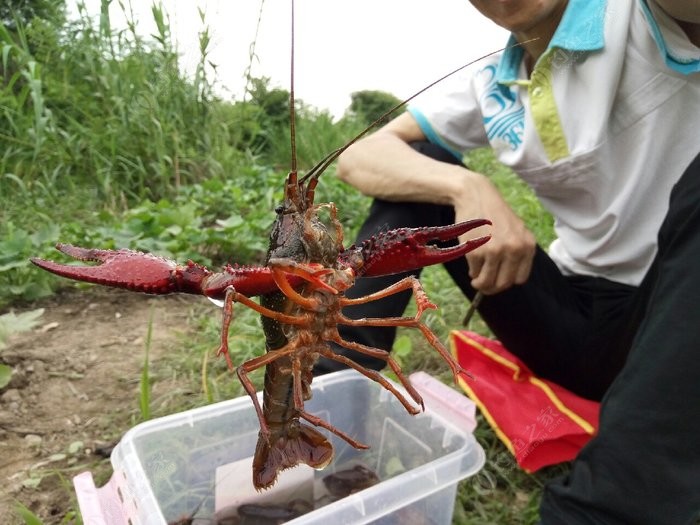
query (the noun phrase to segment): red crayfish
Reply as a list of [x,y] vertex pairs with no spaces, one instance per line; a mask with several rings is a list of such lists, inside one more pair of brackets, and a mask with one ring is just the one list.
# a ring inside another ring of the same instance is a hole
[[[380,373],[362,367],[346,357],[332,351],[329,342],[385,360],[417,406],[424,406],[421,398],[388,352],[343,340],[337,330],[337,325],[397,326],[418,328],[449,365],[456,379],[461,370],[434,333],[419,319],[426,309],[436,308],[424,292],[418,279],[410,276],[378,293],[355,299],[346,298],[344,293],[360,275],[369,277],[403,272],[455,259],[484,244],[490,238],[486,236],[447,248],[439,248],[427,243],[452,240],[472,229],[490,223],[480,219],[447,226],[386,231],[357,245],[343,248],[343,234],[334,203],[314,204],[314,192],[321,174],[339,154],[360,137],[333,152],[302,177],[298,176],[293,152],[292,169],[286,179],[283,203],[278,207],[264,266],[227,266],[217,273],[191,261],[182,264],[151,254],[124,249],[116,250],[87,249],[59,243],[56,249],[76,259],[101,263],[96,266],[71,266],[34,258],[32,262],[41,268],[67,278],[153,294],[190,293],[224,301],[220,353],[224,355],[252,400],[259,419],[260,429],[253,465],[253,484],[259,490],[269,488],[274,484],[280,471],[302,463],[322,469],[333,459],[333,448],[328,439],[314,427],[321,427],[337,435],[356,448],[368,448],[329,423],[305,411],[303,403],[311,397],[312,367],[320,355],[338,361],[374,380],[393,393],[411,414],[420,411]],[[228,352],[228,332],[235,303],[240,303],[260,313],[266,341],[266,353],[234,367]],[[408,289],[412,289],[417,305],[415,317],[350,319],[341,313],[344,306],[369,302]],[[261,408],[248,373],[265,366],[263,404]],[[318,215],[321,210],[329,216],[325,223]],[[292,85],[290,107],[293,116],[294,99]],[[260,296],[260,303],[253,301],[252,296]],[[292,140],[294,136],[294,122],[292,117]]]

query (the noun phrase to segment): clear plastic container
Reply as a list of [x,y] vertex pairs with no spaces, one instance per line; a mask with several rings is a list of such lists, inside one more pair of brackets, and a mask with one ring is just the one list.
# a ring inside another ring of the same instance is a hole
[[[424,373],[412,380],[426,400],[426,412],[412,417],[391,393],[355,371],[348,370],[313,379],[313,399],[306,403],[307,409],[371,448],[357,451],[335,435],[327,433],[335,449],[334,461],[326,468],[316,472],[304,466],[285,471],[274,488],[257,494],[252,488],[250,464],[259,429],[257,418],[249,398],[243,397],[143,423],[127,432],[112,454],[114,474],[107,486],[96,490],[88,473],[74,478],[84,522],[112,525],[124,523],[139,524],[192,523],[201,525],[215,523],[250,523],[237,517],[226,522],[221,517],[236,511],[232,505],[251,503],[262,513],[305,513],[287,522],[291,524],[451,523],[458,481],[475,474],[484,464],[485,454],[473,436],[473,403]],[[339,499],[337,490],[329,491],[330,481],[355,472],[375,474],[377,483]],[[105,504],[108,492],[117,501]]]

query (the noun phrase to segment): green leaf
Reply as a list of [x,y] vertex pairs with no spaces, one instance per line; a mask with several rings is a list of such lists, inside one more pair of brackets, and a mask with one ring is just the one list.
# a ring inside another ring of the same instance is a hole
[[[24,521],[25,525],[44,525],[42,520],[21,503],[17,503],[15,507],[15,511],[23,521]],[[39,482],[42,480],[39,478]]]
[[31,235],[31,239],[34,246],[38,247],[42,247],[49,244],[53,244],[58,241],[61,233],[61,229],[59,225],[55,223],[50,223],[42,226],[38,231]]
[[81,451],[84,447],[84,445],[83,441],[73,441],[68,447],[68,453],[72,455],[74,455]]
[[402,335],[397,337],[393,346],[393,351],[396,356],[402,357],[406,357],[411,353],[412,349],[412,341],[408,335]]
[[6,257],[8,253],[12,255],[20,255],[26,253],[31,249],[32,245],[30,236],[28,232],[22,229],[17,229],[10,232],[1,244],[3,256]]
[[142,419],[145,421],[150,419],[150,409],[151,391],[149,367],[149,358],[152,339],[154,308],[151,308],[145,344],[145,353],[140,382],[140,389],[139,402]]
[[7,69],[8,59],[10,53],[13,47],[9,44],[5,43],[3,46],[2,53],[2,59],[3,69]]
[[27,331],[33,329],[39,322],[39,318],[43,315],[45,310],[40,308],[19,314],[15,314],[12,312],[0,316],[0,322],[6,322],[15,328],[11,331],[18,332]]
[[0,389],[1,389],[8,385],[10,381],[12,374],[12,368],[9,366],[4,364],[0,364]]
[[183,229],[181,226],[177,225],[172,225],[165,229],[164,231],[170,235],[170,236],[175,237],[179,236],[182,233]]
[[28,331],[34,328],[39,323],[38,319],[44,312],[44,308],[34,310],[25,312],[16,315],[13,311],[6,314],[0,315],[0,348],[4,347],[4,342],[9,335],[13,333]]
[[240,226],[244,222],[242,216],[235,214],[230,216],[224,220],[216,220],[216,224],[224,228],[234,228]]
[[28,266],[28,261],[23,259],[18,259],[20,260],[11,261],[8,263],[0,265],[0,272],[8,271],[16,268],[20,268]]
[[385,468],[386,473],[388,477],[389,477],[405,472],[406,468],[403,464],[398,456],[392,456],[387,462]]
[[31,477],[26,479],[22,481],[22,486],[26,488],[36,488],[40,485],[43,478],[44,477],[38,476],[40,477]]

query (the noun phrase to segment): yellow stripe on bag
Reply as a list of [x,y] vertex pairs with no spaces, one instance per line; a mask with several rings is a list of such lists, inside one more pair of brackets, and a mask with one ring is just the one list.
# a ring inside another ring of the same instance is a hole
[[587,421],[565,405],[546,383],[535,377],[530,377],[529,381],[536,386],[543,390],[546,395],[559,410],[570,418],[574,422],[580,426],[586,433],[593,435],[595,432],[595,428]]
[[[549,386],[540,379],[530,375],[529,382],[541,389],[554,405],[558,409],[586,432],[591,435],[595,434],[596,430],[594,426],[574,411],[565,405]],[[475,340],[456,330],[452,330],[451,334],[481,352],[489,358],[506,367],[514,371],[513,379],[518,381],[521,370],[520,367],[506,358],[487,348]],[[473,391],[461,377],[459,377],[460,385],[477,404],[487,420],[494,429],[499,437],[506,445],[513,454],[514,449],[510,440],[506,437],[495,423],[491,415]],[[457,359],[457,350],[454,342],[454,338],[450,338],[451,351],[454,358]]]
[[[455,335],[470,346],[472,346],[493,360],[514,371],[513,379],[517,381],[521,381],[520,374],[521,370],[520,367],[493,351],[485,347],[473,339],[465,335],[459,331],[455,330],[450,332]],[[453,349],[453,355],[456,360],[456,350]]]
[[[502,431],[485,405],[462,377],[458,375],[458,381],[460,386],[474,402],[478,407],[480,411],[496,434],[497,436],[504,444],[513,456],[516,455],[514,446],[506,434]],[[464,336],[456,330],[451,332],[468,344],[472,344],[475,346],[481,346],[476,342]],[[454,337],[451,337],[449,341],[450,343],[450,349],[453,357],[457,360],[457,352]],[[494,353],[483,347],[479,349],[492,354]],[[513,365],[506,360],[503,361],[506,366]]]

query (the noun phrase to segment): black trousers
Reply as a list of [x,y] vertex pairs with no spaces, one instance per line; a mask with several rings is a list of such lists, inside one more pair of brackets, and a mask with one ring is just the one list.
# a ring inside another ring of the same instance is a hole
[[[582,450],[567,477],[547,485],[541,507],[542,524],[685,524],[700,516],[700,263],[700,156],[696,158],[672,192],[669,212],[659,233],[659,252],[643,283],[638,288],[590,276],[564,276],[544,251],[538,248],[529,281],[496,295],[484,297],[478,312],[495,335],[537,374],[554,381],[589,399],[603,400],[599,434]],[[360,241],[383,229],[440,225],[454,222],[453,208],[419,203],[394,203],[376,199],[358,236]],[[345,310],[350,318],[401,316],[412,296],[408,292]],[[395,337],[395,328],[341,327],[342,338],[390,351]],[[407,274],[359,279],[347,295],[355,298],[383,289]],[[474,298],[465,258],[444,265],[467,298]],[[444,162],[456,163],[451,155],[430,143],[413,144],[418,151]],[[385,363],[344,349],[334,349],[373,369],[381,369]],[[318,374],[342,368],[342,364],[321,359],[314,370]]]

